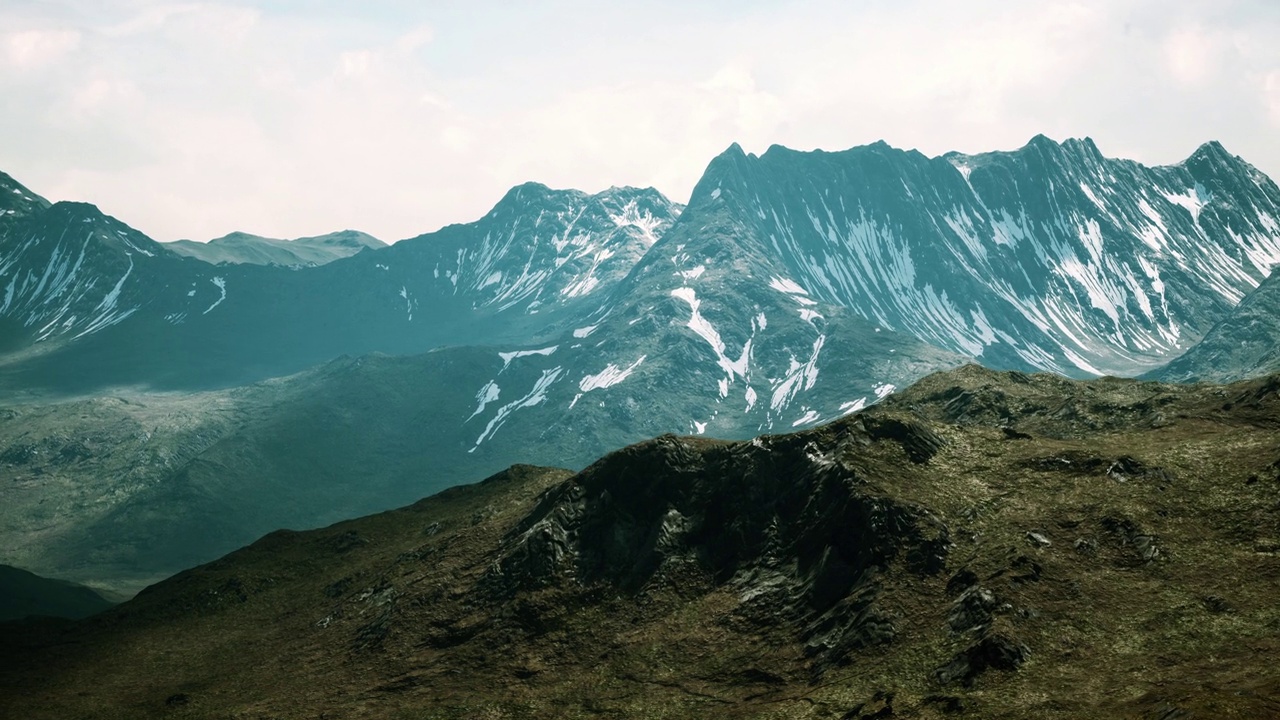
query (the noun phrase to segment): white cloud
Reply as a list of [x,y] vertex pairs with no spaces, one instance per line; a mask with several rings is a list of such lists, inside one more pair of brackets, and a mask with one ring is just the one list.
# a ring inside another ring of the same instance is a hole
[[136,87],[127,80],[92,77],[79,86],[71,89],[62,119],[83,123],[92,121],[113,109],[117,112],[127,111],[143,101]]
[[1216,41],[1200,28],[1195,27],[1177,29],[1167,37],[1165,51],[1169,71],[1177,81],[1191,85],[1200,84],[1210,79],[1218,72],[1219,60],[1219,49]]
[[352,78],[364,76],[369,72],[374,60],[374,54],[367,50],[343,52],[338,58],[339,74],[343,77]]
[[26,30],[0,35],[0,45],[4,51],[4,57],[8,65],[18,71],[28,71],[40,68],[57,61],[75,49],[80,43],[81,36],[78,31],[67,29],[58,30]]
[[1272,175],[1280,175],[1280,42],[1280,16],[1261,0],[1225,0],[1211,11],[1195,0],[1124,0],[1010,4],[996,0],[853,3],[819,0],[723,5],[653,0],[645,6],[554,0],[538,5],[328,4],[68,0],[0,6],[1,137],[24,139],[0,146],[0,168],[52,198],[89,200],[160,239],[213,237],[235,229],[291,237],[356,226],[390,241],[479,216],[511,186],[526,179],[596,191],[614,184],[652,185],[683,201],[709,160],[735,140],[757,153],[772,144],[836,150],[881,139],[931,154],[1016,147],[1040,131],[1055,137],[1093,135],[1105,152],[1153,163],[1177,162],[1205,140],[1218,139]]
[[[261,15],[257,9],[224,3],[210,2],[181,3],[169,2],[154,2],[149,4],[143,3],[140,10],[119,21],[95,28],[103,36],[123,38],[161,34],[176,30],[191,39],[198,37],[229,39],[244,39],[257,24]],[[108,6],[120,4],[107,2]]]
[[1267,74],[1263,83],[1263,91],[1264,101],[1269,111],[1272,125],[1280,130],[1280,69]]
[[430,43],[434,38],[434,31],[430,26],[424,25],[413,29],[397,38],[394,44],[395,51],[400,54],[408,54],[417,50]]

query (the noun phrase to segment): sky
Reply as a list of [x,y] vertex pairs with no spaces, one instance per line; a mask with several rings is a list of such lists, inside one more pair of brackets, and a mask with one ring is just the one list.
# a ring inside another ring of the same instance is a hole
[[390,242],[482,216],[510,187],[529,180],[596,193],[614,185],[652,186],[683,203],[709,161],[735,141],[756,154],[776,143],[798,149],[838,150],[882,140],[929,154],[1015,149],[1040,132],[1055,139],[1091,136],[1104,154],[1152,164],[1175,164],[1212,139],[1280,181],[1280,3],[1273,0],[1100,0],[1024,2],[1001,0],[637,0],[633,2],[452,0],[173,2],[165,0],[0,0],[0,169],[50,200],[87,201],[158,240],[210,239],[236,230],[289,238],[357,228]]

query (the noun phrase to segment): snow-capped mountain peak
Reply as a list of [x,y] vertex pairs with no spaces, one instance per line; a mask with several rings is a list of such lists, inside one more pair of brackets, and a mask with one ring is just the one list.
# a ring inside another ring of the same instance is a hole
[[1131,161],[1106,159],[1090,139],[1055,142],[1041,135],[1016,151],[931,158],[878,143],[840,152],[800,152],[774,147],[758,158],[734,146],[713,161],[689,204],[693,213],[705,203],[729,201],[753,246],[779,260],[778,272],[807,287],[814,298],[850,308],[876,323],[1000,367],[1049,370],[1075,375],[1132,374],[1168,361],[1207,329],[1211,322],[1255,287],[1272,262],[1280,261],[1280,236],[1271,228],[1280,212],[1274,185],[1212,143],[1182,165],[1149,169]]

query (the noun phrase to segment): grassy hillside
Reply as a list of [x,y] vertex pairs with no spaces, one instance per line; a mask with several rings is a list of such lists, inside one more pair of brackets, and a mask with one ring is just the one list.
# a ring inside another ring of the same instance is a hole
[[1280,713],[1280,612],[1274,604],[1280,560],[1280,377],[1227,386],[1174,386],[1119,380],[1081,382],[969,368],[931,376],[877,407],[810,431],[738,443],[666,436],[611,454],[579,473],[518,465],[477,485],[452,489],[406,508],[307,532],[278,532],[213,563],[177,575],[102,616],[67,626],[26,624],[5,628],[0,664],[0,715],[7,717],[383,717],[412,718],[667,717],[924,718],[1269,717]]

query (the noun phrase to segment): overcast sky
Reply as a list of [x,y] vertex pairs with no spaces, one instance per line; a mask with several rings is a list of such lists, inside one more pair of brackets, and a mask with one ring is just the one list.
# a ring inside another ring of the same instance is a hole
[[669,1],[422,2],[417,0],[189,2],[138,0],[0,0],[0,168],[50,200],[85,200],[159,240],[208,239],[236,230],[289,238],[354,227],[390,242],[482,216],[510,186],[529,180],[595,192],[613,185],[653,186],[683,203],[709,160],[735,140],[756,154],[775,143],[799,149],[842,149],[879,140],[931,154],[1017,148],[1038,132],[1056,138],[1092,136],[1104,153],[1152,164],[1176,163],[1211,138],[1280,180],[1280,3],[1275,0],[1019,2],[1005,0]]

